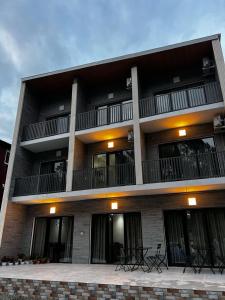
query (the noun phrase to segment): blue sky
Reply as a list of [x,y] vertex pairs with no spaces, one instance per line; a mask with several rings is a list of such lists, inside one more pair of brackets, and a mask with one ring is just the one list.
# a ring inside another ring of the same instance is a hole
[[51,0],[1,0],[0,17],[0,138],[11,142],[17,107],[20,82],[21,77],[32,75],[116,56],[149,49],[221,32],[223,49],[225,52],[225,0],[163,0]]

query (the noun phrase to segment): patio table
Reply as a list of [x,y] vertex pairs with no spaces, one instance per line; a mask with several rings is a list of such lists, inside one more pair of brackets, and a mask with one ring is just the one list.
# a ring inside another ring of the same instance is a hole
[[210,248],[206,248],[196,247],[197,248],[193,248],[196,252],[196,259],[195,261],[197,264],[198,273],[201,273],[202,269],[206,264],[207,260],[210,264],[209,267],[212,273],[215,274],[213,267],[214,267],[211,256],[211,250]]
[[135,248],[130,248],[131,250],[135,252],[135,258],[136,260],[132,268],[131,267],[131,271],[138,270],[136,269],[141,268],[144,272],[148,270],[143,269],[145,268],[143,267],[146,266],[148,267],[148,263],[146,259],[147,257],[147,255],[150,249],[152,249],[152,247],[139,247]]

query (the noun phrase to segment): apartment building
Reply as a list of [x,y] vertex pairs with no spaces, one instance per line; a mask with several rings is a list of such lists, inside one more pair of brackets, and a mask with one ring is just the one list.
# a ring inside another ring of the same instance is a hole
[[0,140],[0,205],[1,205],[4,189],[6,176],[8,164],[9,160],[10,150],[11,145],[8,143],[2,140]]
[[47,257],[54,262],[93,263],[116,263],[120,247],[133,248],[141,246],[154,248],[160,242],[167,253],[169,265],[183,265],[183,253],[189,253],[194,245],[205,247],[224,253],[225,249],[225,133],[224,113],[225,87],[225,69],[219,34],[195,40],[63,70],[22,79],[18,109],[1,216],[1,255],[15,255],[20,252],[35,257]]

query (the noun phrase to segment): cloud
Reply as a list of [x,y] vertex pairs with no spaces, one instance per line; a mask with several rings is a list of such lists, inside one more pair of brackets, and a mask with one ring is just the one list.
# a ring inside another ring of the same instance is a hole
[[20,78],[26,76],[68,67],[93,61],[144,50],[220,32],[222,33],[222,45],[225,50],[225,19],[224,0],[202,0],[198,1],[190,0],[171,0],[167,1],[161,0],[107,0],[72,0],[68,1],[58,0],[17,0],[2,0],[0,14],[0,138],[11,140],[15,118],[19,93]]

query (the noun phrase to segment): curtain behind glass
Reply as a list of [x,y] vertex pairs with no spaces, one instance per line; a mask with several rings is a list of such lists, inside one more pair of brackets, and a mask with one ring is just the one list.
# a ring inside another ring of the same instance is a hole
[[63,253],[62,253],[60,258],[60,262],[71,262],[72,260],[72,247],[73,229],[73,217],[63,217],[62,219],[61,238],[61,243],[63,247]]
[[134,259],[137,255],[137,252],[136,248],[143,247],[142,235],[142,231],[141,216],[139,213],[127,213],[125,214],[124,215],[124,222],[125,234],[124,239],[125,237],[125,250],[129,257],[134,257]]
[[105,263],[107,262],[106,257],[106,241],[108,230],[108,215],[93,215],[92,220],[92,263]]
[[208,224],[209,232],[210,244],[212,248],[213,252],[214,261],[216,262],[216,257],[219,256],[225,256],[225,209],[209,209],[211,210],[207,210],[206,215]]
[[46,237],[47,219],[45,218],[36,218],[35,223],[34,233],[33,236],[32,255],[32,257],[43,257],[44,255],[45,241]]
[[185,246],[185,242],[183,226],[183,212],[175,211],[176,212],[170,211],[172,212],[167,212],[165,215],[165,226],[167,237],[167,241],[169,253],[170,264],[174,265],[175,264],[180,264],[185,262],[186,250]]

